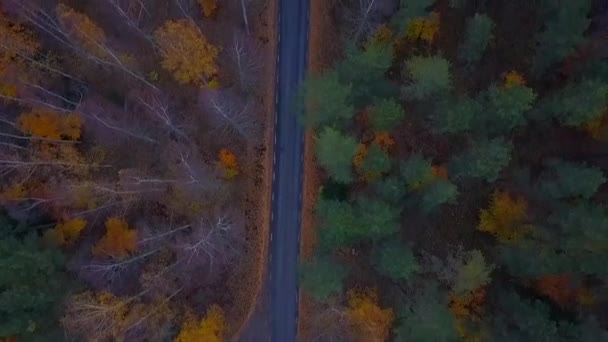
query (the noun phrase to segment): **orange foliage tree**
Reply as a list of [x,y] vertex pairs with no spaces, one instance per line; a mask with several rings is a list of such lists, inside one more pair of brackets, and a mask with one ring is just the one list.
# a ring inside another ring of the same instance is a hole
[[0,74],[1,76],[8,66],[23,61],[23,58],[32,58],[40,47],[39,43],[35,40],[33,35],[22,26],[9,21],[7,17],[4,14],[0,13]]
[[204,317],[199,323],[190,313],[186,318],[176,339],[175,342],[198,342],[202,341],[207,342],[222,342],[225,328],[225,319],[223,310],[217,305],[213,305],[208,308],[205,318]]
[[184,84],[190,83],[199,84],[206,81],[214,76],[218,71],[216,60],[219,52],[219,49],[210,44],[191,20],[181,19],[182,20],[169,21],[156,31],[154,35],[161,50],[163,59],[162,64],[163,68],[173,73],[174,77],[179,83]]
[[480,215],[480,221],[478,230],[492,234],[502,242],[514,242],[519,240],[524,232],[525,224],[527,217],[527,201],[521,197],[515,198],[505,192],[496,191],[493,195],[489,209],[482,209]]
[[23,113],[18,118],[18,125],[21,130],[26,133],[33,136],[42,138],[55,139],[77,140],[81,137],[82,121],[78,115],[72,114],[65,115],[45,110],[36,109],[28,113]]
[[105,47],[106,41],[106,37],[104,31],[93,21],[86,15],[75,11],[71,8],[60,3],[56,8],[56,10],[59,22],[63,30],[67,33],[69,37],[73,39],[85,49],[96,57],[104,59],[104,58],[108,57],[108,52]]
[[[480,327],[483,316],[482,308],[486,301],[486,291],[485,287],[481,287],[471,292],[463,295],[452,294],[450,297],[449,308],[455,320],[456,332],[463,341],[472,342],[485,341],[485,329]],[[472,326],[477,328],[471,329]]]
[[378,297],[376,291],[371,289],[361,290],[348,290],[347,296],[348,298],[348,307],[345,312],[346,316],[355,329],[364,337],[363,340],[370,341],[384,341],[388,338],[394,319],[394,314],[392,309],[382,309],[378,304]]
[[353,158],[353,162],[354,166],[358,169],[360,168],[363,162],[363,161],[367,155],[367,145],[362,143],[358,145],[358,149],[354,157]]
[[228,149],[222,148],[219,153],[218,159],[219,159],[218,163],[219,167],[223,174],[224,178],[231,179],[235,177],[239,174],[239,170],[238,163],[234,154]]
[[524,78],[519,72],[513,70],[508,72],[507,72],[504,77],[504,83],[503,87],[508,89],[513,87],[516,86],[525,86],[526,82]]
[[388,153],[394,146],[395,145],[395,141],[394,140],[389,133],[383,132],[381,133],[377,133],[374,135],[374,139],[373,141],[377,143],[382,149],[384,151]]
[[127,223],[124,219],[113,217],[105,221],[106,233],[102,239],[93,247],[92,251],[95,256],[109,256],[118,259],[123,259],[136,250],[136,231],[129,228]]
[[440,25],[440,15],[435,12],[431,12],[428,17],[421,17],[412,19],[409,23],[407,29],[406,34],[406,38],[411,41],[421,40],[426,42],[430,44],[433,42],[436,36],[439,31]]
[[546,275],[541,277],[535,281],[535,285],[538,291],[549,298],[561,307],[565,307],[568,305],[573,303],[577,298],[577,290],[575,286],[574,281],[570,275],[566,274],[558,274],[556,275]]
[[202,9],[203,15],[206,17],[213,17],[216,13],[218,9],[217,2],[217,0],[198,0],[198,2]]
[[80,236],[83,230],[86,228],[87,222],[86,220],[79,218],[74,218],[66,221],[62,223],[57,224],[53,229],[47,231],[47,238],[51,239],[51,241],[60,246],[69,246],[73,244]]

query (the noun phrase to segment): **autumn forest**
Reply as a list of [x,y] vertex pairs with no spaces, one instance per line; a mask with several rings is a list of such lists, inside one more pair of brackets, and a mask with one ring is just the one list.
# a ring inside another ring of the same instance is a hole
[[[0,298],[0,340],[31,341],[220,341],[234,334],[250,314],[261,274],[263,219],[259,214],[264,208],[251,198],[254,187],[264,185],[266,143],[260,137],[266,129],[266,89],[256,85],[268,83],[263,76],[270,32],[266,20],[269,13],[264,1],[220,2],[213,0],[191,0],[22,1],[4,0],[0,2]],[[249,17],[257,20],[250,26]]]
[[311,72],[301,91],[301,104],[309,134],[310,162],[317,166],[307,176],[308,205],[303,214],[313,216],[303,228],[299,333],[302,341],[402,341],[406,342],[489,341],[529,342],[546,341],[608,341],[606,258],[608,254],[608,5],[605,1],[515,0],[404,0],[396,1],[364,0],[317,2],[319,32],[311,31],[313,41],[324,49],[311,50]]

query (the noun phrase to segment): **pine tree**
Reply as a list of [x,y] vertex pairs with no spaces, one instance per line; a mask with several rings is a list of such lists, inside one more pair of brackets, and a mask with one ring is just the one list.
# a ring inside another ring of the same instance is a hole
[[374,265],[379,272],[395,280],[403,280],[407,281],[412,279],[415,274],[420,270],[420,266],[418,264],[410,247],[396,240],[391,240],[381,244],[375,248],[373,257]]
[[481,178],[488,182],[494,182],[498,177],[503,168],[507,166],[511,158],[512,145],[499,138],[491,140],[481,140],[474,142],[472,146],[464,153],[456,156],[451,160],[450,167],[456,176],[466,178]]
[[494,38],[493,32],[495,25],[492,19],[488,16],[484,14],[480,14],[476,13],[474,17],[468,20],[465,35],[465,40],[459,48],[459,59],[466,64],[471,64],[478,63],[481,59],[488,45]]
[[352,103],[352,85],[345,83],[341,83],[337,72],[331,72],[321,75],[312,76],[305,81],[302,92],[302,99],[306,113],[305,122],[312,127],[319,127],[323,125],[330,125],[336,128],[348,124],[355,114],[355,109]]
[[386,132],[394,130],[402,121],[406,115],[400,104],[393,99],[384,99],[381,100],[373,106],[369,113],[369,120],[373,130],[376,132]]
[[320,166],[326,170],[332,178],[341,183],[350,183],[352,180],[352,166],[353,158],[358,150],[358,145],[355,139],[329,127],[325,127],[317,137],[316,146],[316,155]]
[[406,61],[403,73],[403,77],[410,80],[410,83],[403,88],[403,92],[406,98],[417,100],[425,100],[435,96],[442,95],[448,92],[452,86],[452,82],[450,72],[450,65],[448,61],[440,56],[424,57],[415,56]]
[[328,257],[316,257],[308,262],[304,262],[300,267],[300,283],[303,289],[315,299],[320,302],[328,302],[331,298],[336,297],[341,295],[343,291],[343,280],[347,273],[346,269],[333,261]]

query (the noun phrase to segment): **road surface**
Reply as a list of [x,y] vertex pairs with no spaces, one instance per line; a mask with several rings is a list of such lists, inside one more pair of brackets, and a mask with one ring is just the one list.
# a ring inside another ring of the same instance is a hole
[[277,67],[275,134],[274,148],[271,226],[270,268],[271,304],[272,325],[271,340],[278,342],[296,342],[298,306],[298,264],[302,193],[304,132],[297,119],[298,113],[294,113],[294,96],[305,75],[307,62],[309,0],[278,0],[278,42]]

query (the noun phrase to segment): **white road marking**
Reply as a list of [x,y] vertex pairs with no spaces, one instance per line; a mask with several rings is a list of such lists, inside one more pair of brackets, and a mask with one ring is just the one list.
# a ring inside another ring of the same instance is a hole
[[278,105],[279,98],[278,94],[278,90],[275,95],[275,104]]
[[270,240],[272,243],[273,239],[273,235],[271,232],[270,236]]

